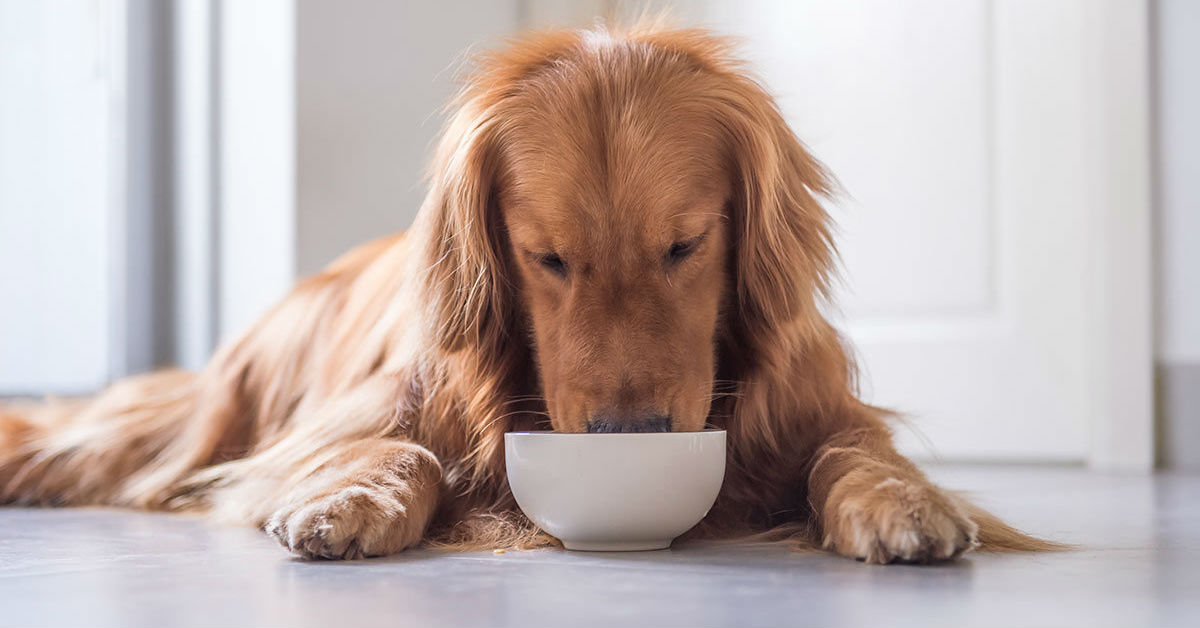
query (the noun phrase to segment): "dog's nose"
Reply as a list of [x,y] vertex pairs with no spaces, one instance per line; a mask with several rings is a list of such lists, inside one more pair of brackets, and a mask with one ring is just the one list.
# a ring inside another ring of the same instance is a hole
[[672,419],[669,415],[653,413],[644,414],[626,415],[605,412],[598,414],[588,422],[587,429],[588,433],[631,433],[668,432],[672,431]]

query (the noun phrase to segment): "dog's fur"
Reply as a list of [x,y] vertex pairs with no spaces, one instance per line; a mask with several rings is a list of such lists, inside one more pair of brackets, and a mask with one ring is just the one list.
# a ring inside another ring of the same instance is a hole
[[819,200],[831,192],[830,177],[788,129],[772,100],[731,55],[727,43],[704,32],[645,28],[541,33],[481,59],[455,105],[432,171],[430,193],[412,230],[358,247],[297,287],[244,335],[222,347],[202,373],[167,371],[126,379],[91,400],[11,406],[0,412],[0,501],[21,504],[109,504],[168,510],[207,509],[222,518],[261,526],[291,551],[305,557],[347,558],[393,553],[423,541],[467,548],[545,542],[516,510],[504,476],[503,433],[520,429],[624,429],[623,417],[649,416],[677,431],[713,426],[728,430],[728,472],[717,505],[692,536],[718,536],[779,529],[868,562],[943,560],[973,549],[1049,549],[934,485],[893,447],[884,412],[858,401],[848,348],[820,312],[834,259],[829,219]]

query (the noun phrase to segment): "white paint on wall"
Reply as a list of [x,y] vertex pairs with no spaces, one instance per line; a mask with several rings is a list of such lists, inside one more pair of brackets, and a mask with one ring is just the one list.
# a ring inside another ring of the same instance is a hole
[[467,49],[484,47],[516,30],[519,13],[516,0],[472,4],[468,10],[460,3],[311,0],[296,4],[297,266],[300,275],[315,272],[340,254],[358,244],[408,227],[426,191],[422,180],[443,118],[439,113],[456,89],[455,73]]
[[1157,82],[1158,150],[1158,219],[1157,240],[1159,281],[1158,306],[1158,359],[1167,364],[1200,363],[1200,66],[1200,3],[1193,0],[1159,0],[1156,17],[1158,70]]
[[172,351],[179,366],[198,370],[206,363],[215,342],[216,324],[216,268],[215,171],[216,95],[215,4],[209,0],[179,0],[175,3],[174,98],[174,243],[174,334]]
[[220,7],[220,56],[222,60],[219,109],[220,131],[218,295],[219,304],[218,333],[222,339],[241,332],[287,292],[294,281],[296,265],[295,185],[295,4],[293,0],[257,0],[253,2],[221,2]]
[[0,393],[71,392],[89,391],[107,381],[109,368],[110,272],[109,211],[120,139],[114,129],[116,111],[110,98],[120,78],[120,59],[112,56],[111,37],[122,31],[113,21],[110,3],[81,0],[51,3],[0,0],[0,304]]

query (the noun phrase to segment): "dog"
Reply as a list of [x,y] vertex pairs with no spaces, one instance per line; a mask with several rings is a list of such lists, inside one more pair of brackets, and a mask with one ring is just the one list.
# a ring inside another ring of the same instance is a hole
[[703,31],[644,26],[536,33],[477,59],[440,141],[429,180],[429,193],[411,230],[357,247],[297,287],[246,332],[220,348],[201,373],[167,370],[121,380],[92,399],[9,405],[0,412],[0,501],[25,505],[108,505],[208,512],[218,519],[259,526],[298,557],[337,559],[389,555],[421,543],[460,548],[552,544],[519,513],[506,482],[502,436],[508,431],[625,432],[728,430],[728,471],[717,502],[690,539],[771,533],[871,563],[944,561],[973,549],[1038,550],[1051,548],[932,483],[893,446],[887,412],[858,399],[851,350],[822,313],[836,259],[830,218],[821,203],[835,193],[833,178],[793,134],[766,90],[751,78],[728,41]]

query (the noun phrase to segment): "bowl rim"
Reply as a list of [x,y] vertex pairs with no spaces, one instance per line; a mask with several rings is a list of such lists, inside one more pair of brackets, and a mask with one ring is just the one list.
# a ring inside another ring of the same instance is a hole
[[511,431],[504,434],[506,439],[510,436],[533,437],[543,438],[548,437],[607,437],[616,436],[639,437],[668,437],[697,436],[725,434],[727,430],[718,428],[708,428],[698,431],[676,432],[622,432],[600,433],[581,433],[559,432],[550,430]]

